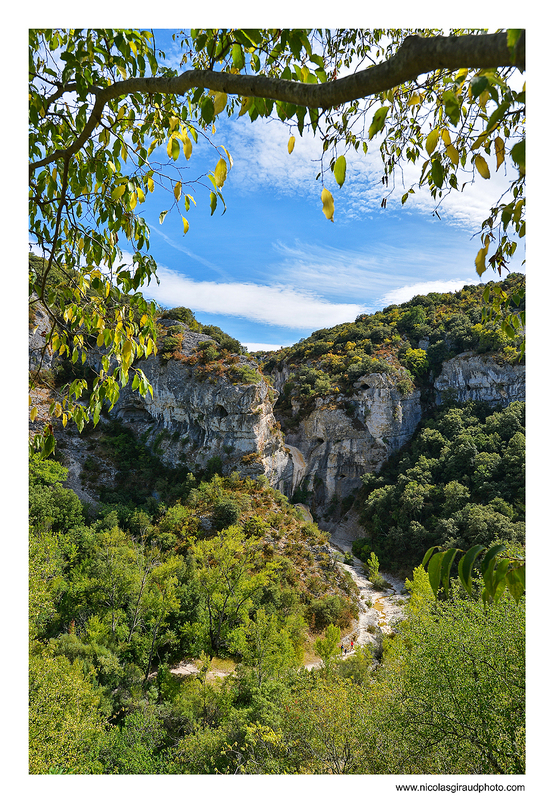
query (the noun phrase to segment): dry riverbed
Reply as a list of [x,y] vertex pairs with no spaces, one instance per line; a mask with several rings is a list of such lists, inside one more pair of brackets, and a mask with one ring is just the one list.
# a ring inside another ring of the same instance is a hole
[[[376,590],[368,579],[364,565],[359,559],[353,557],[351,565],[343,564],[343,569],[351,575],[359,590],[359,615],[354,627],[342,638],[342,642],[349,645],[352,639],[355,647],[378,643],[381,634],[390,634],[394,629],[395,624],[403,616],[403,606],[408,598],[403,581],[385,572],[380,573],[388,585],[384,590]],[[208,679],[216,679],[232,673],[233,669],[232,662],[213,659]],[[169,670],[174,674],[184,676],[198,673],[200,661],[183,661]],[[345,544],[336,542],[331,537],[331,545],[339,550],[335,553],[337,560],[343,560],[343,549]],[[312,658],[305,662],[305,667],[309,669],[321,666],[321,660]],[[157,673],[152,673],[152,678]]]

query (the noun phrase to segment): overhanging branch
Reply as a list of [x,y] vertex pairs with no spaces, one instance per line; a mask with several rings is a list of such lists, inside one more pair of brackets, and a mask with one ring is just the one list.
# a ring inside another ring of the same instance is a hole
[[320,84],[309,84],[258,75],[246,75],[208,70],[189,70],[176,77],[140,77],[117,82],[103,89],[90,89],[97,95],[92,112],[81,134],[69,148],[56,151],[30,165],[31,172],[62,157],[67,158],[78,152],[98,124],[105,104],[118,97],[139,93],[182,95],[192,89],[202,88],[247,97],[262,97],[306,107],[326,109],[383,92],[415,79],[419,76],[439,69],[454,70],[465,68],[483,69],[516,66],[523,71],[525,64],[525,37],[523,32],[513,54],[508,47],[506,31],[493,34],[430,37],[410,36],[405,39],[395,55],[387,61],[340,79]]

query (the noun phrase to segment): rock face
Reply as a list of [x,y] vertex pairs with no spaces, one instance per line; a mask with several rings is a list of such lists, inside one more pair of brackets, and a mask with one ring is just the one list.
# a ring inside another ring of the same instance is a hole
[[35,370],[39,368],[42,370],[50,370],[53,366],[52,346],[47,345],[46,335],[50,330],[52,323],[46,310],[40,302],[36,301],[31,308],[31,319],[29,323],[29,366],[30,370]]
[[[315,408],[283,437],[273,413],[274,393],[261,376],[258,382],[236,385],[226,376],[199,380],[192,367],[173,359],[168,361],[152,356],[139,364],[153,386],[153,397],[143,398],[125,387],[114,410],[116,417],[155,448],[166,463],[175,466],[181,461],[194,470],[206,466],[210,458],[220,457],[225,471],[236,469],[243,475],[266,475],[271,485],[290,497],[298,490],[311,493],[313,513],[320,516],[334,500],[341,500],[359,489],[361,475],[378,470],[387,458],[409,441],[423,416],[420,393],[416,387],[406,393],[398,389],[399,377],[381,373],[363,375],[355,385],[355,393],[349,398],[325,397],[316,399]],[[459,401],[480,400],[504,406],[525,396],[525,367],[501,365],[488,356],[467,352],[445,362],[440,376],[434,381],[437,405],[448,391]],[[191,353],[199,342],[212,338],[186,329],[182,352]],[[275,377],[274,385],[279,390],[288,378],[286,370]],[[293,414],[300,408],[293,401]]]
[[398,390],[397,381],[385,374],[364,375],[356,384],[357,392],[348,402],[348,413],[333,399],[316,399],[316,409],[301,421],[295,431],[287,434],[286,439],[293,456],[295,466],[292,491],[299,486],[304,490],[312,492],[316,510],[328,505],[334,498],[341,499],[360,488],[360,475],[379,469],[385,459],[409,440],[421,418],[420,392],[416,389],[405,395]]
[[[167,465],[175,466],[181,461],[192,469],[205,468],[210,458],[220,457],[225,470],[237,469],[241,474],[254,476],[265,474],[272,485],[283,490],[292,483],[293,464],[274,416],[270,388],[261,375],[258,382],[245,384],[233,383],[228,376],[199,379],[193,368],[175,359],[165,360],[153,355],[137,363],[149,380],[153,389],[153,396],[142,397],[127,387],[123,389],[112,414],[139,436],[146,436],[146,443],[156,450]],[[187,330],[181,350],[186,354],[191,354],[198,343],[212,338]]]
[[474,354],[473,352],[464,352],[449,360],[444,362],[441,373],[434,383],[437,405],[441,404],[446,393],[454,394],[454,398],[461,403],[471,400],[485,401],[493,405],[508,406],[512,401],[525,401],[525,365],[519,364],[513,365],[497,363],[491,356]]

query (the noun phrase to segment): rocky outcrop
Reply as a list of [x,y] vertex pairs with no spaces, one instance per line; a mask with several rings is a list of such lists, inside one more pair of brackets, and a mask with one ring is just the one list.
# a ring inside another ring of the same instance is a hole
[[52,324],[52,322],[45,308],[38,300],[36,296],[32,297],[30,305],[29,336],[29,369],[35,371],[38,369],[43,370],[50,370],[53,366],[53,356],[52,349],[48,342],[48,337]]
[[525,401],[525,365],[519,363],[514,365],[498,363],[492,356],[476,354],[472,352],[464,352],[443,363],[441,373],[434,383],[437,405],[441,404],[445,397],[449,394],[457,401],[464,402],[471,400],[488,402],[492,405],[508,406],[512,401]]
[[370,471],[376,471],[389,456],[409,440],[421,418],[420,392],[414,389],[406,395],[397,388],[398,379],[385,374],[372,374],[361,377],[356,384],[357,392],[349,400],[333,397],[317,399],[315,409],[300,421],[296,429],[286,434],[286,445],[291,448],[295,467],[292,490],[299,486],[312,493],[313,504],[316,510],[321,510],[335,498],[341,500],[360,487],[360,477]]
[[[153,394],[143,397],[125,386],[112,414],[139,436],[144,436],[148,445],[158,452],[164,462],[172,467],[184,462],[193,470],[206,467],[210,458],[220,457],[225,471],[236,469],[242,474],[254,476],[265,474],[272,485],[283,491],[292,484],[293,465],[290,453],[285,449],[282,435],[273,414],[272,391],[263,377],[259,374],[259,381],[247,383],[235,382],[229,375],[200,378],[195,368],[175,359],[164,360],[157,355],[137,363],[152,384]],[[190,356],[198,342],[212,339],[183,327],[184,336],[180,352]],[[240,360],[254,368],[245,355]],[[174,325],[176,321],[163,322]]]

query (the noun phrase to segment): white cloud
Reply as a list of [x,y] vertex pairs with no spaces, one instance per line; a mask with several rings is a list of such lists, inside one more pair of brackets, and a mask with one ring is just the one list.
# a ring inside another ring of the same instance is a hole
[[388,292],[380,299],[380,303],[385,307],[394,304],[400,304],[408,301],[417,295],[425,295],[432,292],[443,293],[450,292],[454,292],[461,289],[467,284],[471,285],[476,284],[475,277],[449,280],[445,281],[433,281],[417,283],[404,286]]
[[258,119],[254,123],[241,118],[220,127],[221,141],[226,140],[233,159],[233,168],[229,175],[229,180],[235,188],[247,192],[257,189],[273,189],[284,194],[294,194],[300,192],[306,195],[320,196],[321,186],[315,179],[319,169],[318,163],[321,153],[320,141],[307,128],[301,138],[295,129],[295,146],[292,153],[288,154],[288,142],[291,132],[287,125],[275,120]]
[[282,348],[288,345],[291,345],[291,343],[285,343],[277,345],[276,344],[258,343],[243,343],[242,345],[246,347],[249,352],[264,351],[277,351]]
[[[321,182],[314,179],[321,169],[321,142],[307,126],[302,137],[293,129],[296,139],[292,154],[288,154],[287,145],[291,130],[289,126],[277,120],[258,119],[253,123],[243,118],[221,123],[218,133],[228,146],[235,163],[229,177],[234,187],[249,193],[260,188],[271,189],[284,194],[301,194],[319,200]],[[395,175],[396,185],[385,189],[381,182],[383,171],[378,137],[372,141],[368,155],[350,149],[346,154],[347,164],[346,182],[340,189],[330,172],[325,174],[325,183],[333,194],[335,202],[335,222],[339,221],[341,217],[362,218],[379,213],[382,198],[387,195],[387,211],[399,210],[408,213],[415,211],[431,215],[437,204],[425,187],[418,188],[421,164],[404,163]],[[438,211],[445,224],[460,226],[475,231],[504,192],[515,172],[508,160],[498,172],[494,171],[494,158],[486,157],[490,163],[491,179],[485,180],[477,175],[474,182],[473,170],[460,171],[458,178],[459,186],[465,185],[461,192],[446,187]],[[416,189],[403,207],[400,198],[413,184]]]
[[262,323],[300,329],[329,327],[353,319],[366,310],[361,304],[331,303],[311,292],[299,290],[287,285],[277,285],[269,286],[243,282],[198,282],[160,265],[158,269],[159,286],[152,285],[143,291],[145,296],[153,298],[165,306],[186,306],[197,312],[234,316]]

